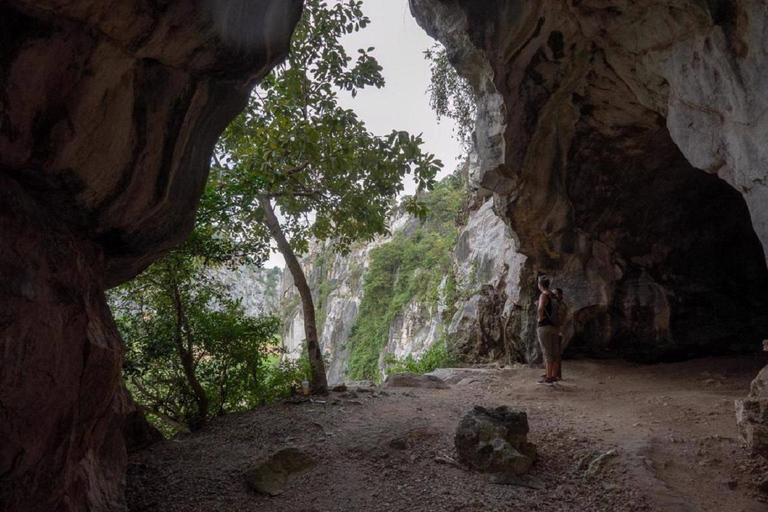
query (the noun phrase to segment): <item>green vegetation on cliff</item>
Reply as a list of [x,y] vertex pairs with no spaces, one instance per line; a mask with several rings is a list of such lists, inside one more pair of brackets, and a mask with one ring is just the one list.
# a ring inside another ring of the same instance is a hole
[[379,358],[387,343],[391,323],[407,304],[414,300],[435,305],[439,302],[440,285],[444,278],[452,274],[452,255],[457,239],[456,217],[461,207],[464,195],[461,179],[453,174],[441,182],[423,198],[429,210],[426,220],[413,230],[405,229],[395,234],[391,241],[371,250],[370,267],[364,277],[363,291],[358,318],[349,342],[351,346],[348,373],[350,379],[368,379],[377,380],[379,376]]

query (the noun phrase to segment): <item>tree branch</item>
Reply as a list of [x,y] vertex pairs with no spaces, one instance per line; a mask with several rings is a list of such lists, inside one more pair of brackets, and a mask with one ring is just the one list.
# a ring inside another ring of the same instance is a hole
[[185,425],[173,419],[169,416],[155,408],[150,407],[142,405],[139,405],[139,409],[146,414],[148,413],[153,415],[171,427],[184,433],[190,433],[190,429]]
[[297,191],[279,192],[263,194],[263,196],[268,198],[287,197],[302,197],[315,198],[321,194],[321,192],[316,190],[300,190],[302,191]]
[[303,171],[308,168],[309,164],[309,162],[305,162],[300,165],[294,167],[287,170],[283,173],[286,176],[291,176],[295,174]]

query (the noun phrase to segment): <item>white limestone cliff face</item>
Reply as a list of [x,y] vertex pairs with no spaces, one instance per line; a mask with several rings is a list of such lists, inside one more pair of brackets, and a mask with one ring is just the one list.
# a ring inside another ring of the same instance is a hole
[[401,314],[397,315],[390,325],[389,334],[386,348],[381,354],[379,360],[379,368],[381,373],[384,377],[387,372],[386,359],[388,355],[400,359],[411,357],[417,359],[445,334],[443,315],[447,308],[445,290],[447,281],[447,277],[442,281],[438,290],[439,295],[438,304],[431,304],[418,301],[412,301],[407,304]]
[[213,279],[225,286],[231,298],[240,301],[246,314],[250,316],[258,316],[263,314],[272,315],[280,315],[279,293],[282,276],[282,270],[278,268],[260,268],[250,265],[245,265],[232,269],[224,267],[210,270],[209,273]]
[[[481,192],[475,195],[475,201],[467,216],[466,224],[460,228],[453,254],[453,273],[444,277],[437,291],[438,301],[412,300],[405,304],[391,322],[385,347],[379,355],[378,365],[381,376],[386,374],[388,357],[419,359],[434,343],[444,339],[468,360],[523,359],[527,357],[526,349],[512,329],[520,323],[514,319],[523,310],[520,301],[520,285],[528,274],[524,271],[525,257],[517,253],[509,228],[494,212],[493,201]],[[302,262],[312,289],[318,315],[321,345],[328,362],[327,371],[330,384],[338,384],[346,380],[350,351],[350,337],[356,323],[363,292],[363,283],[370,264],[370,252],[374,248],[391,241],[393,237],[387,236],[357,247],[346,256],[334,254],[329,245],[313,244]],[[304,345],[303,318],[298,296],[289,273],[285,271],[281,288],[281,303],[284,321],[283,344],[290,357],[298,358]],[[420,223],[415,219],[404,215],[392,220],[392,233],[412,234]],[[478,158],[472,158],[465,173],[470,179],[477,171]],[[382,315],[386,314],[386,305],[382,305]]]
[[668,103],[667,125],[674,140],[694,167],[716,174],[742,194],[750,210],[753,227],[762,244],[764,252],[768,256],[768,134],[768,13],[764,2],[756,1],[736,1],[734,28],[730,30],[710,25],[683,43],[674,46],[662,59],[661,67],[663,75],[670,84]]
[[460,232],[455,251],[455,276],[459,299],[454,306],[456,310],[447,329],[450,340],[460,352],[475,359],[528,359],[526,350],[518,333],[512,328],[520,324],[513,319],[522,313],[524,301],[520,300],[526,277],[525,267],[526,257],[519,253],[509,228],[495,212],[492,200],[487,199],[474,211],[470,212],[467,224]]
[[[374,244],[360,246],[345,256],[334,253],[328,244],[311,244],[309,252],[301,261],[311,287],[316,308],[321,349],[328,363],[326,368],[329,384],[334,385],[344,382],[348,357],[348,341],[357,316],[362,290],[362,276],[369,263],[368,254]],[[304,320],[299,297],[290,274],[286,268],[281,285],[280,301],[283,314],[283,345],[288,357],[297,359],[304,349],[305,340],[304,329]]]

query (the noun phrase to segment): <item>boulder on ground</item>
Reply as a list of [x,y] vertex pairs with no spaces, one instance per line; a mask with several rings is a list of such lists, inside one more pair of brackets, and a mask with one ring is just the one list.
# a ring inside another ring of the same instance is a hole
[[365,388],[376,388],[376,383],[370,380],[361,380],[357,381],[351,381],[344,383],[348,389]]
[[497,368],[439,368],[427,374],[428,375],[432,375],[443,380],[446,384],[451,385],[457,384],[463,380],[470,378],[477,379],[481,379],[491,375],[496,375],[505,369]]
[[441,379],[432,375],[424,375],[405,372],[389,375],[385,381],[383,387],[388,388],[406,387],[415,388],[438,389],[447,389],[450,387]]
[[509,410],[506,406],[490,409],[477,406],[472,410],[466,413],[458,427],[455,437],[455,445],[458,455],[459,461],[476,470],[489,473],[507,473],[522,475],[528,471],[536,458],[536,446],[526,440],[529,430],[526,412]]
[[262,461],[246,473],[246,481],[251,489],[261,494],[275,496],[281,493],[283,488],[291,475],[305,471],[315,465],[314,458],[296,448],[286,448],[273,454]]
[[768,365],[758,375],[751,384],[750,393],[745,399],[736,401],[736,414],[741,436],[750,451],[768,458]]

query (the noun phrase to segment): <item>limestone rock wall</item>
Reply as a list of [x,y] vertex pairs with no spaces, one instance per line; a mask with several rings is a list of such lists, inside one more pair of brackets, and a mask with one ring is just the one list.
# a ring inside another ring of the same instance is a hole
[[758,290],[768,283],[765,255],[768,236],[765,229],[766,156],[759,142],[765,133],[766,26],[765,4],[756,0],[705,2],[695,0],[622,2],[580,1],[522,2],[518,1],[410,0],[413,13],[425,30],[445,44],[457,69],[472,82],[480,98],[476,136],[482,164],[476,182],[493,193],[496,209],[507,222],[531,273],[548,272],[565,291],[575,317],[572,351],[592,355],[617,355],[645,361],[691,357],[737,350],[756,350],[768,327],[768,303],[756,296],[750,309],[741,306],[744,290]]
[[130,278],[188,235],[207,175],[211,150],[221,131],[244,105],[251,88],[287,51],[292,30],[301,13],[301,0],[183,0],[165,3],[146,0],[95,1],[9,0],[0,4],[0,304],[0,511],[123,511],[122,489],[126,462],[122,428],[131,401],[120,390],[122,347],[104,297],[104,289]]
[[520,328],[522,319],[532,315],[526,299],[520,295],[526,278],[526,257],[516,251],[516,243],[509,228],[495,212],[493,201],[489,198],[482,198],[479,206],[469,214],[467,223],[460,232],[455,251],[455,271],[458,300],[454,306],[456,310],[450,321],[447,331],[451,341],[459,353],[472,360],[496,360],[500,359],[523,360],[536,359],[537,352],[530,353],[526,337],[529,333]]
[[[312,243],[309,252],[301,261],[313,294],[316,309],[321,348],[329,363],[326,368],[329,384],[334,385],[343,383],[346,379],[350,348],[349,339],[356,322],[361,300],[364,275],[370,265],[370,250],[391,240],[391,236],[383,236],[370,243],[357,245],[347,256],[335,253],[330,243]],[[289,357],[298,358],[305,347],[304,323],[300,300],[289,271],[284,269],[280,297],[283,322],[283,345]],[[417,221],[407,216],[396,216],[390,224],[393,233],[403,230]],[[413,325],[410,319],[400,320],[400,327],[392,326],[390,337],[394,339],[399,337],[404,325]],[[429,342],[418,338],[416,342],[429,347]]]
[[[526,258],[517,252],[509,227],[495,214],[493,201],[483,191],[476,191],[467,214],[466,223],[460,227],[456,245],[453,249],[452,275],[446,275],[438,287],[438,299],[436,303],[416,299],[410,300],[392,320],[386,342],[379,356],[378,365],[381,375],[385,376],[388,356],[403,359],[409,356],[419,358],[438,340],[445,339],[466,361],[475,362],[500,360],[535,360],[538,355],[530,319],[533,314],[529,302],[521,299],[521,286],[528,282],[531,273],[526,266]],[[321,344],[330,364],[327,370],[330,384],[338,384],[346,381],[350,352],[350,337],[356,325],[360,304],[363,297],[363,282],[371,263],[370,252],[374,248],[392,241],[389,235],[359,246],[348,255],[335,254],[327,244],[313,244],[302,262],[310,284],[318,313]],[[283,346],[292,357],[298,357],[304,346],[303,318],[298,296],[289,273],[284,271],[281,298],[283,321]],[[401,215],[392,221],[392,233],[412,233],[418,225],[418,220]],[[472,158],[465,172],[469,180],[477,170],[478,159]],[[385,316],[387,305],[381,304],[381,314]]]
[[271,315],[280,315],[279,295],[283,272],[278,268],[260,268],[250,265],[242,265],[232,269],[224,267],[210,270],[211,277],[225,287],[231,299],[240,301],[245,313],[250,316]]
[[[354,250],[346,256],[337,255],[326,244],[313,244],[308,255],[302,259],[302,265],[313,293],[316,308],[321,350],[330,363],[326,368],[329,384],[334,385],[344,383],[349,351],[348,343],[352,328],[355,324],[362,295],[362,276],[369,262],[368,254],[373,245],[365,245]],[[280,297],[283,322],[283,345],[289,357],[297,359],[305,348],[304,322],[299,296],[289,271],[284,269]]]
[[301,10],[300,0],[262,0],[254,2],[213,0],[160,3],[143,0],[58,2],[46,0],[14,0],[0,5],[0,45],[4,48],[0,105],[0,171],[20,182],[77,230],[85,232],[105,250],[109,284],[117,284],[133,276],[160,254],[185,238],[192,226],[196,205],[206,180],[210,155],[220,133],[243,106],[251,88],[287,51],[290,36]]

